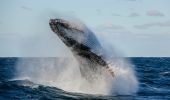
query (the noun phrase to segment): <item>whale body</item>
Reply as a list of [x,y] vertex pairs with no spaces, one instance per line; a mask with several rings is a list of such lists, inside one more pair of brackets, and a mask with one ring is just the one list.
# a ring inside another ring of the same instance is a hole
[[62,41],[72,52],[74,56],[77,60],[79,64],[82,77],[83,77],[89,80],[93,80],[95,78],[99,78],[103,71],[104,69],[107,73],[108,71],[112,77],[114,77],[114,73],[110,67],[109,67],[108,63],[104,58],[104,51],[100,43],[92,31],[87,28],[83,23],[79,24],[69,21],[62,19],[50,19],[49,24],[51,29]]

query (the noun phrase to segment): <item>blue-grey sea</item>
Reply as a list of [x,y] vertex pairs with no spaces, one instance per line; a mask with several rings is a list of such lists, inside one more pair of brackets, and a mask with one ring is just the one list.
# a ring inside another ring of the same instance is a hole
[[17,62],[19,58],[15,58],[13,57],[11,58],[0,58],[0,100],[83,100],[134,100],[170,100],[170,58],[158,58],[150,57],[144,58],[146,57],[139,58],[141,57],[133,58],[125,58],[128,59],[135,66],[134,70],[135,70],[137,77],[139,81],[139,89],[137,93],[133,95],[119,95],[115,96],[95,95],[88,94],[76,93],[68,92],[56,87],[53,87],[41,85],[35,88],[29,86],[23,84],[27,84],[33,85],[37,84],[27,80],[11,80],[16,74],[16,69],[15,67]]

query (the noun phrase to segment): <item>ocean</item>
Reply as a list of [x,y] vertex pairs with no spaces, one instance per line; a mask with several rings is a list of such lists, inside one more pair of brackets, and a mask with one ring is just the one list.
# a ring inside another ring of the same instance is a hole
[[[170,100],[170,58],[147,57],[147,58],[143,57],[139,57],[127,58],[134,66],[134,71],[135,69],[136,76],[139,82],[139,88],[137,93],[136,94],[128,95],[113,95],[115,96],[109,95],[97,95],[69,92],[65,91],[60,88],[38,84],[27,79],[13,79],[17,74],[16,68],[16,64],[17,64],[19,58],[11,57],[13,58],[0,58],[0,100],[69,100],[83,100],[81,99],[88,100]],[[36,59],[40,59],[38,58],[33,58]]]

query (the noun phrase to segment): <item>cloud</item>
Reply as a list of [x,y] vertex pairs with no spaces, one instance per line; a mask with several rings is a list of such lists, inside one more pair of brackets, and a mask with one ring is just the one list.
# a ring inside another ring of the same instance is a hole
[[135,12],[132,12],[134,13],[130,13],[129,15],[123,15],[115,13],[112,13],[112,16],[123,17],[139,17],[141,15]]
[[96,9],[97,14],[101,14],[102,13],[101,9]]
[[170,27],[170,21],[167,21],[163,22],[153,22],[139,25],[138,25],[133,26],[138,29],[145,29],[153,27]]
[[21,8],[28,11],[32,11],[32,9],[26,6],[22,6]]
[[92,28],[95,32],[101,35],[104,34],[111,34],[115,36],[121,36],[126,34],[130,34],[131,32],[125,28],[125,27],[121,25],[117,25],[110,23],[105,23],[96,27]]
[[161,12],[157,10],[150,10],[146,12],[146,15],[151,16],[160,16],[160,17],[165,15]]
[[130,14],[129,17],[136,17],[140,16],[138,13],[134,12]]

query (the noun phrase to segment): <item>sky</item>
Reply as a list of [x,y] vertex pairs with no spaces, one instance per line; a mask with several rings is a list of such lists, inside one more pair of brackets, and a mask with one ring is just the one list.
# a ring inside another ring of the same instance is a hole
[[99,38],[103,38],[115,48],[119,51],[125,56],[132,57],[170,57],[170,5],[170,0],[0,0],[0,56],[3,57],[51,57],[66,56],[70,54],[70,53],[59,39],[50,29],[48,23],[50,18],[71,18],[80,20],[86,24]]

